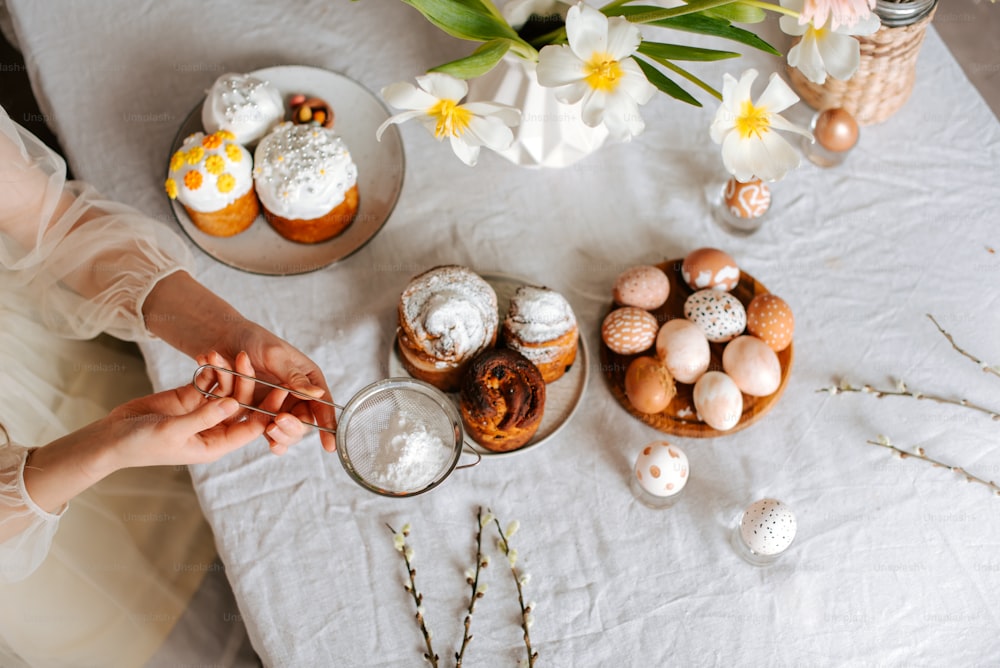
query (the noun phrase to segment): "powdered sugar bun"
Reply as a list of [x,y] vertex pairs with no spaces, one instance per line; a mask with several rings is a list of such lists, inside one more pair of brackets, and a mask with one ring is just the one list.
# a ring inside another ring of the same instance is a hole
[[568,301],[559,293],[543,287],[523,285],[518,287],[511,299],[503,325],[503,339],[506,346],[522,354],[539,368],[546,383],[553,382],[562,376],[575,360],[578,342],[578,328],[576,318]]
[[401,295],[398,310],[400,329],[398,337],[404,365],[411,374],[446,391],[457,389],[463,368],[476,354],[495,345],[499,321],[497,297],[494,290],[485,280],[467,268],[455,264],[432,268],[412,279]]

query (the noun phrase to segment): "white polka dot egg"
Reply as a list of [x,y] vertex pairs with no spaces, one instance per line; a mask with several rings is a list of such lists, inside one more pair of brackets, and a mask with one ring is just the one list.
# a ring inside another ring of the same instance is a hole
[[788,506],[776,499],[764,498],[753,503],[745,511],[740,521],[740,536],[747,547],[756,555],[772,556],[784,552],[792,543],[796,535],[797,525],[795,515]]
[[645,446],[636,459],[634,473],[640,486],[646,491],[655,496],[662,497],[671,496],[681,491],[687,482],[689,469],[688,459],[683,451],[666,441],[656,441]]

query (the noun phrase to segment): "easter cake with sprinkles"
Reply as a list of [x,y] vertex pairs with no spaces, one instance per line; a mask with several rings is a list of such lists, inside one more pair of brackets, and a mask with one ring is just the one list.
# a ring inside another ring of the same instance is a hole
[[261,140],[255,149],[253,177],[265,217],[278,234],[287,239],[301,243],[319,243],[339,235],[351,224],[357,212],[359,203],[358,170],[345,143],[335,132],[316,123],[305,125],[283,122]]

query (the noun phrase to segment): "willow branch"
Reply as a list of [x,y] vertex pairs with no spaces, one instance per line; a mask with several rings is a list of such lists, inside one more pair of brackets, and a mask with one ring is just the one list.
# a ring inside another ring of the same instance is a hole
[[816,390],[816,392],[824,392],[833,395],[844,393],[856,393],[869,394],[877,398],[888,396],[908,397],[918,400],[925,400],[967,408],[985,414],[995,421],[1000,421],[1000,413],[987,407],[972,403],[965,399],[954,399],[910,390],[902,383],[900,389],[890,390],[877,388],[867,385],[856,387],[845,382],[838,385]]
[[411,595],[416,608],[415,618],[423,635],[427,650],[423,656],[433,668],[438,668],[439,657],[434,651],[432,645],[431,634],[425,622],[422,603],[423,597],[417,590],[415,582],[415,570],[412,565],[413,550],[405,541],[405,537],[409,534],[406,526],[401,532],[396,532],[390,525],[386,524],[389,530],[394,534],[396,547],[403,557],[409,577],[409,585],[403,586]]
[[985,373],[990,373],[1000,378],[1000,371],[997,367],[991,366],[986,362],[976,357],[967,351],[957,345],[952,335],[945,330],[931,314],[925,314],[931,320],[938,330],[948,341],[957,352],[969,359],[982,369]]
[[867,443],[888,449],[896,453],[901,459],[910,458],[918,459],[929,463],[936,467],[941,467],[964,476],[967,482],[973,482],[981,484],[991,489],[994,495],[1000,496],[1000,487],[994,481],[989,481],[969,473],[962,467],[949,465],[935,459],[926,456],[924,449],[920,446],[913,452],[907,451],[900,448],[891,443],[888,438],[881,435],[877,441],[868,440]]

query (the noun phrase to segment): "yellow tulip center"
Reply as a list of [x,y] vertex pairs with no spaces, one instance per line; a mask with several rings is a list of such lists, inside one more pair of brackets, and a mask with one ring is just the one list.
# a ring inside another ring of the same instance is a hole
[[758,107],[753,105],[751,101],[747,100],[742,103],[740,112],[735,121],[735,126],[740,135],[741,139],[747,139],[753,136],[759,137],[770,130],[770,124],[769,115],[765,107]]
[[611,54],[595,52],[585,66],[586,75],[585,79],[592,89],[608,92],[614,91],[623,75],[623,71],[618,61],[612,58]]
[[435,137],[439,139],[445,137],[459,137],[466,131],[473,114],[453,100],[443,99],[427,110],[428,115],[436,119],[435,130]]

